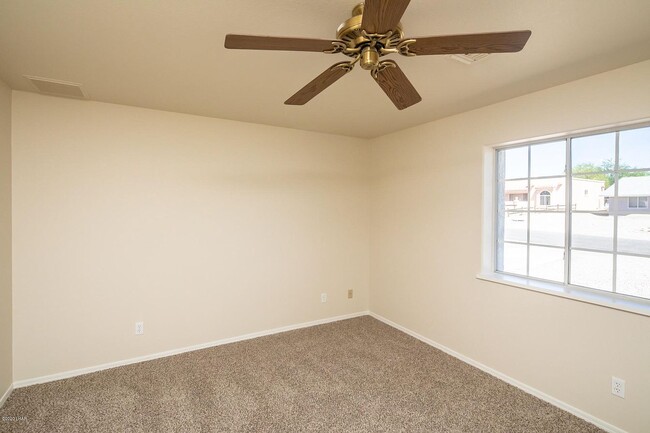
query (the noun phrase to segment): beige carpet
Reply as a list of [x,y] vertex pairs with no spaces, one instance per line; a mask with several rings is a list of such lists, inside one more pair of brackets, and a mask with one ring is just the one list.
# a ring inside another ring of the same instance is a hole
[[598,428],[527,394],[368,316],[188,353],[45,384],[15,390],[0,412],[0,416],[17,419],[0,421],[0,432],[266,432],[559,432],[599,432]]

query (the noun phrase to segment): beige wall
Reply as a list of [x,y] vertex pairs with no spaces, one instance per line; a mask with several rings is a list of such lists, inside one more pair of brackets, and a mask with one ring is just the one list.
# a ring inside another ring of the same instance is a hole
[[[371,310],[420,334],[593,415],[631,432],[647,432],[650,425],[650,318],[571,300],[478,280],[474,277],[480,271],[481,249],[482,153],[484,145],[650,117],[650,61],[634,65],[424,125],[374,140],[371,153]],[[612,374],[627,380],[626,400],[610,394]]]
[[[474,279],[480,268],[482,146],[650,116],[650,62],[645,62],[369,141],[113,105],[63,99],[14,91],[13,109],[14,267],[14,340],[15,380],[27,379],[248,333],[368,309],[369,279],[372,289],[371,310],[463,354],[630,432],[640,432],[650,421],[645,405],[650,399],[650,318]],[[628,381],[625,401],[609,394],[612,374]],[[145,336],[132,335],[136,320],[145,320]],[[319,302],[320,292],[330,293],[326,305]],[[344,298],[348,288],[355,288],[354,300]],[[449,178],[461,183],[461,188],[449,188]]]
[[12,384],[12,249],[11,238],[12,234],[11,219],[11,131],[11,90],[0,80],[0,399]]
[[[15,380],[23,380],[293,324],[368,310],[369,233],[368,142],[358,139],[100,103],[14,92],[13,115],[14,177],[14,342]],[[145,321],[145,335],[134,336],[134,322]],[[347,288],[355,289],[355,299],[347,300]],[[321,291],[329,294],[328,303],[320,303]]]

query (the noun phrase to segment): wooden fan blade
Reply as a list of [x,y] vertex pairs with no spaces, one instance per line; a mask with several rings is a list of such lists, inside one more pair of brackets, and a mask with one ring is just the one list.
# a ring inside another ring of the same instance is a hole
[[519,31],[496,33],[472,34],[464,35],[438,36],[418,38],[414,38],[415,42],[409,45],[409,51],[417,55],[433,55],[456,54],[485,53],[496,53],[517,52],[523,49],[531,34],[531,31]]
[[398,109],[402,110],[411,106],[421,101],[421,97],[398,65],[392,61],[385,61],[384,63],[389,63],[393,65],[381,70],[377,72],[375,80]]
[[270,50],[297,51],[322,52],[333,48],[332,40],[301,38],[281,37],[242,35],[227,34],[225,40],[225,48],[232,49]]
[[401,18],[409,4],[410,0],[365,0],[364,5],[361,28],[368,33],[385,33],[396,28]]
[[350,71],[350,70],[340,66],[343,65],[348,65],[350,62],[341,62],[334,65],[322,73],[292,96],[284,103],[287,105],[303,105],[309,101]]

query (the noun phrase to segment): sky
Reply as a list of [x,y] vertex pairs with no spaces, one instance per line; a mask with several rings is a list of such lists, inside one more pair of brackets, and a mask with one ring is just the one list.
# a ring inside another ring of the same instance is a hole
[[[607,133],[571,139],[572,153],[572,167],[582,164],[592,164],[599,166],[608,159],[614,160],[616,133]],[[627,165],[633,168],[641,168],[650,170],[650,127],[621,131],[619,137],[619,159],[621,165]],[[531,146],[531,177],[564,175],[566,157],[565,153],[565,139]],[[506,179],[523,178],[528,177],[528,155],[527,146],[505,150]]]

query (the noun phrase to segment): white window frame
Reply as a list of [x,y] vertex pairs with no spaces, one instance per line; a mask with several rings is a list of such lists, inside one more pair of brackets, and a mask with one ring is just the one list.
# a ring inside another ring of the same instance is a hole
[[585,129],[515,141],[484,146],[483,157],[483,196],[482,219],[481,269],[476,278],[481,280],[511,286],[577,301],[584,302],[646,316],[650,316],[650,300],[642,298],[632,297],[605,291],[561,283],[540,280],[535,278],[505,274],[496,272],[496,256],[497,188],[495,188],[497,175],[496,168],[496,156],[497,150],[510,146],[515,147],[527,144],[537,144],[562,139],[574,138],[580,135],[591,135],[645,127],[650,126],[650,118],[600,127]]

